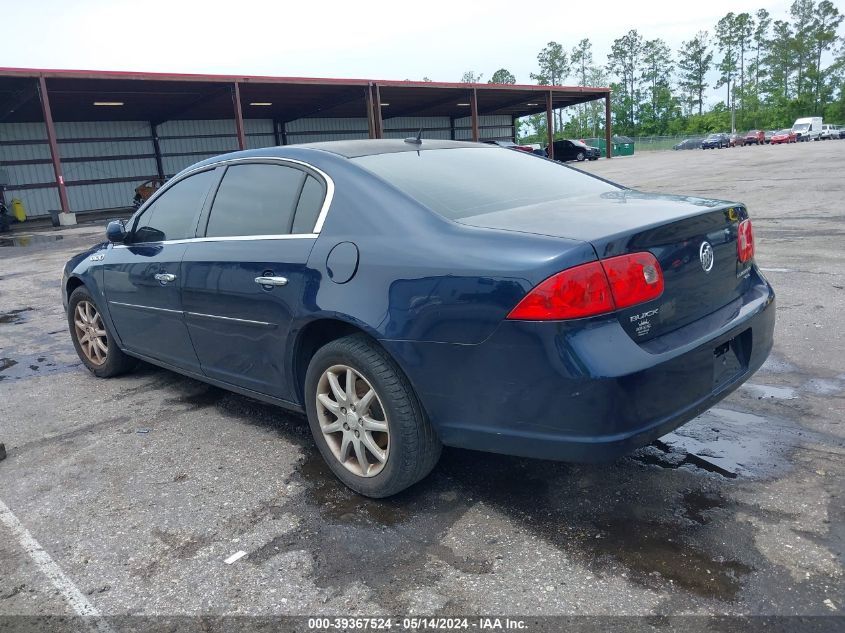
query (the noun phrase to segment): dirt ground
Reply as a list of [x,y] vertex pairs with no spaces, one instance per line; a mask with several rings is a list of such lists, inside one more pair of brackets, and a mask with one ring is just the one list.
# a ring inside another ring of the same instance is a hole
[[[432,476],[402,495],[382,502],[359,498],[336,482],[319,460],[303,418],[150,366],[119,379],[97,380],[80,365],[70,341],[60,299],[60,270],[67,257],[103,237],[102,224],[38,232],[24,245],[0,247],[0,437],[9,454],[0,464],[0,514],[14,517],[88,604],[104,615],[241,614],[255,615],[498,614],[701,614],[842,615],[845,604],[843,545],[845,538],[845,359],[842,318],[845,309],[845,140],[784,146],[648,153],[578,166],[634,188],[739,200],[748,204],[757,236],[757,261],[778,292],[776,343],[768,363],[746,385],[713,409],[653,446],[605,465],[570,465],[447,449]],[[0,524],[0,614],[74,614],[76,606],[7,522]],[[248,554],[230,565],[223,561],[239,550]]]

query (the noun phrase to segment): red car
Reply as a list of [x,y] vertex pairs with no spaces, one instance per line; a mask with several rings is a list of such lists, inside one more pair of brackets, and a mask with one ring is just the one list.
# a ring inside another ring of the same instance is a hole
[[745,146],[746,140],[743,135],[734,133],[730,135],[729,143],[729,147]]
[[784,129],[775,133],[772,137],[770,142],[772,145],[776,144],[789,143],[793,143],[797,142],[797,136],[795,132],[790,129]]
[[746,133],[744,140],[746,145],[751,144],[760,145],[765,144],[765,134],[763,130],[751,130]]

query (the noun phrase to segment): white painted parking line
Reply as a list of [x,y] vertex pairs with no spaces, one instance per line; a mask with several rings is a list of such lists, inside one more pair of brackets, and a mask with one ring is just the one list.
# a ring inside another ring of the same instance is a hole
[[224,563],[230,565],[232,564],[241,558],[247,555],[247,552],[243,551],[239,551],[225,559]]
[[91,629],[100,633],[114,633],[113,629],[103,620],[100,613],[66,575],[60,567],[21,523],[4,502],[0,499],[0,522],[10,530],[21,546],[32,559],[40,571],[46,576],[72,609],[76,615],[92,617],[88,622]]

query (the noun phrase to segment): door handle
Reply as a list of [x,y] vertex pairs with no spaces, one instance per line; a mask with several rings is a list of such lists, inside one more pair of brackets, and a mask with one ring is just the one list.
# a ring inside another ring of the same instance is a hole
[[159,273],[154,275],[154,278],[162,284],[165,284],[176,280],[176,275],[169,273]]
[[281,286],[285,286],[288,282],[287,278],[283,277],[273,276],[260,276],[255,278],[255,283],[267,287]]

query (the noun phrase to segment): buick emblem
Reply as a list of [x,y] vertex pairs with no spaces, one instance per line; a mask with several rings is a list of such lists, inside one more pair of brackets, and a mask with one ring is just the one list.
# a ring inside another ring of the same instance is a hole
[[709,272],[712,270],[714,263],[714,253],[711,245],[708,241],[701,242],[699,253],[701,266],[705,272]]

